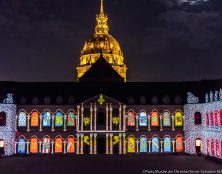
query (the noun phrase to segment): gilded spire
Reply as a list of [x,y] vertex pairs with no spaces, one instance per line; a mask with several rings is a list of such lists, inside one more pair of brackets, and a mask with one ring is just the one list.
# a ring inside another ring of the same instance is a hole
[[97,24],[95,29],[96,33],[97,34],[108,34],[109,28],[108,23],[107,25],[108,19],[107,15],[104,14],[104,0],[101,0],[100,10],[100,14],[99,15],[98,14],[96,18]]
[[104,7],[103,0],[101,0],[101,1],[100,14],[104,14]]

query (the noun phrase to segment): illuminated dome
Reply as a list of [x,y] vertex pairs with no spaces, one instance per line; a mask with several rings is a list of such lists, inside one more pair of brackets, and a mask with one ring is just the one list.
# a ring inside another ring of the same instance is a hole
[[81,52],[80,57],[80,64],[77,68],[77,75],[79,80],[93,65],[101,56],[105,59],[122,78],[126,81],[126,72],[127,68],[124,62],[123,52],[122,52],[119,44],[116,39],[109,34],[109,27],[107,23],[108,19],[107,15],[104,14],[103,5],[103,0],[101,0],[101,3],[100,14],[96,16],[97,26],[96,24],[95,30],[95,34],[88,39],[85,43]]
[[83,49],[81,52],[81,56],[84,55],[90,54],[94,54],[101,53],[102,50],[102,53],[111,54],[115,55],[122,56],[121,48],[120,48],[119,44],[111,35],[107,34],[94,34],[90,39],[85,42]]

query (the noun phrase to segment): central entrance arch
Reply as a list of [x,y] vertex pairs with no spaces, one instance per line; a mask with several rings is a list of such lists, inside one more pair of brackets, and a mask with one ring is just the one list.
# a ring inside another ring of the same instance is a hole
[[199,138],[197,138],[195,142],[196,153],[198,154],[202,153],[202,140]]
[[100,136],[99,138],[98,136],[97,145],[97,153],[100,154],[105,154],[106,152],[106,138],[104,136]]

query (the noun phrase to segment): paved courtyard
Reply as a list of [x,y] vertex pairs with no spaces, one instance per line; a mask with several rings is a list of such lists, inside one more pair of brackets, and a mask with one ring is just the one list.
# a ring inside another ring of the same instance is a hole
[[39,156],[17,157],[9,157],[0,159],[0,174],[8,173],[17,174],[23,173],[38,174],[69,174],[73,173],[82,174],[115,174],[119,173],[126,174],[140,174],[144,173],[157,172],[156,169],[160,172],[166,172],[170,173],[169,169],[176,174],[177,170],[185,172],[189,170],[196,171],[204,170],[211,171],[220,169],[222,174],[222,163],[218,163],[208,160],[204,159],[203,157],[191,156],[161,155],[136,155],[118,156],[120,155],[110,156],[101,155],[97,156],[64,156],[60,155],[58,156]]

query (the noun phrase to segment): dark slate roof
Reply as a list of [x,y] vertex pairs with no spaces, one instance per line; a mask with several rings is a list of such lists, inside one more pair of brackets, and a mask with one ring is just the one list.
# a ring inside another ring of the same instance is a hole
[[[162,100],[164,96],[168,96],[170,100],[169,104],[186,104],[187,93],[188,91],[199,97],[200,102],[204,102],[205,93],[214,90],[219,90],[222,86],[222,80],[203,80],[205,81],[191,82],[138,82],[116,83],[91,83],[63,82],[0,82],[0,102],[2,102],[5,97],[7,93],[13,93],[16,104],[21,104],[20,102],[22,97],[26,99],[26,104],[29,105],[33,104],[33,97],[38,97],[38,104],[44,104],[44,98],[48,96],[51,100],[51,104],[57,104],[56,100],[60,95],[63,100],[62,104],[66,105],[69,104],[69,98],[73,95],[74,101],[73,105],[84,101],[100,94],[103,94],[119,101],[123,103],[130,104],[138,105],[145,104],[152,104],[153,97],[157,97],[159,103],[155,103],[160,105],[164,104]],[[181,98],[181,102],[177,103],[175,101],[176,96]],[[145,102],[141,102],[141,98],[145,98]]]

